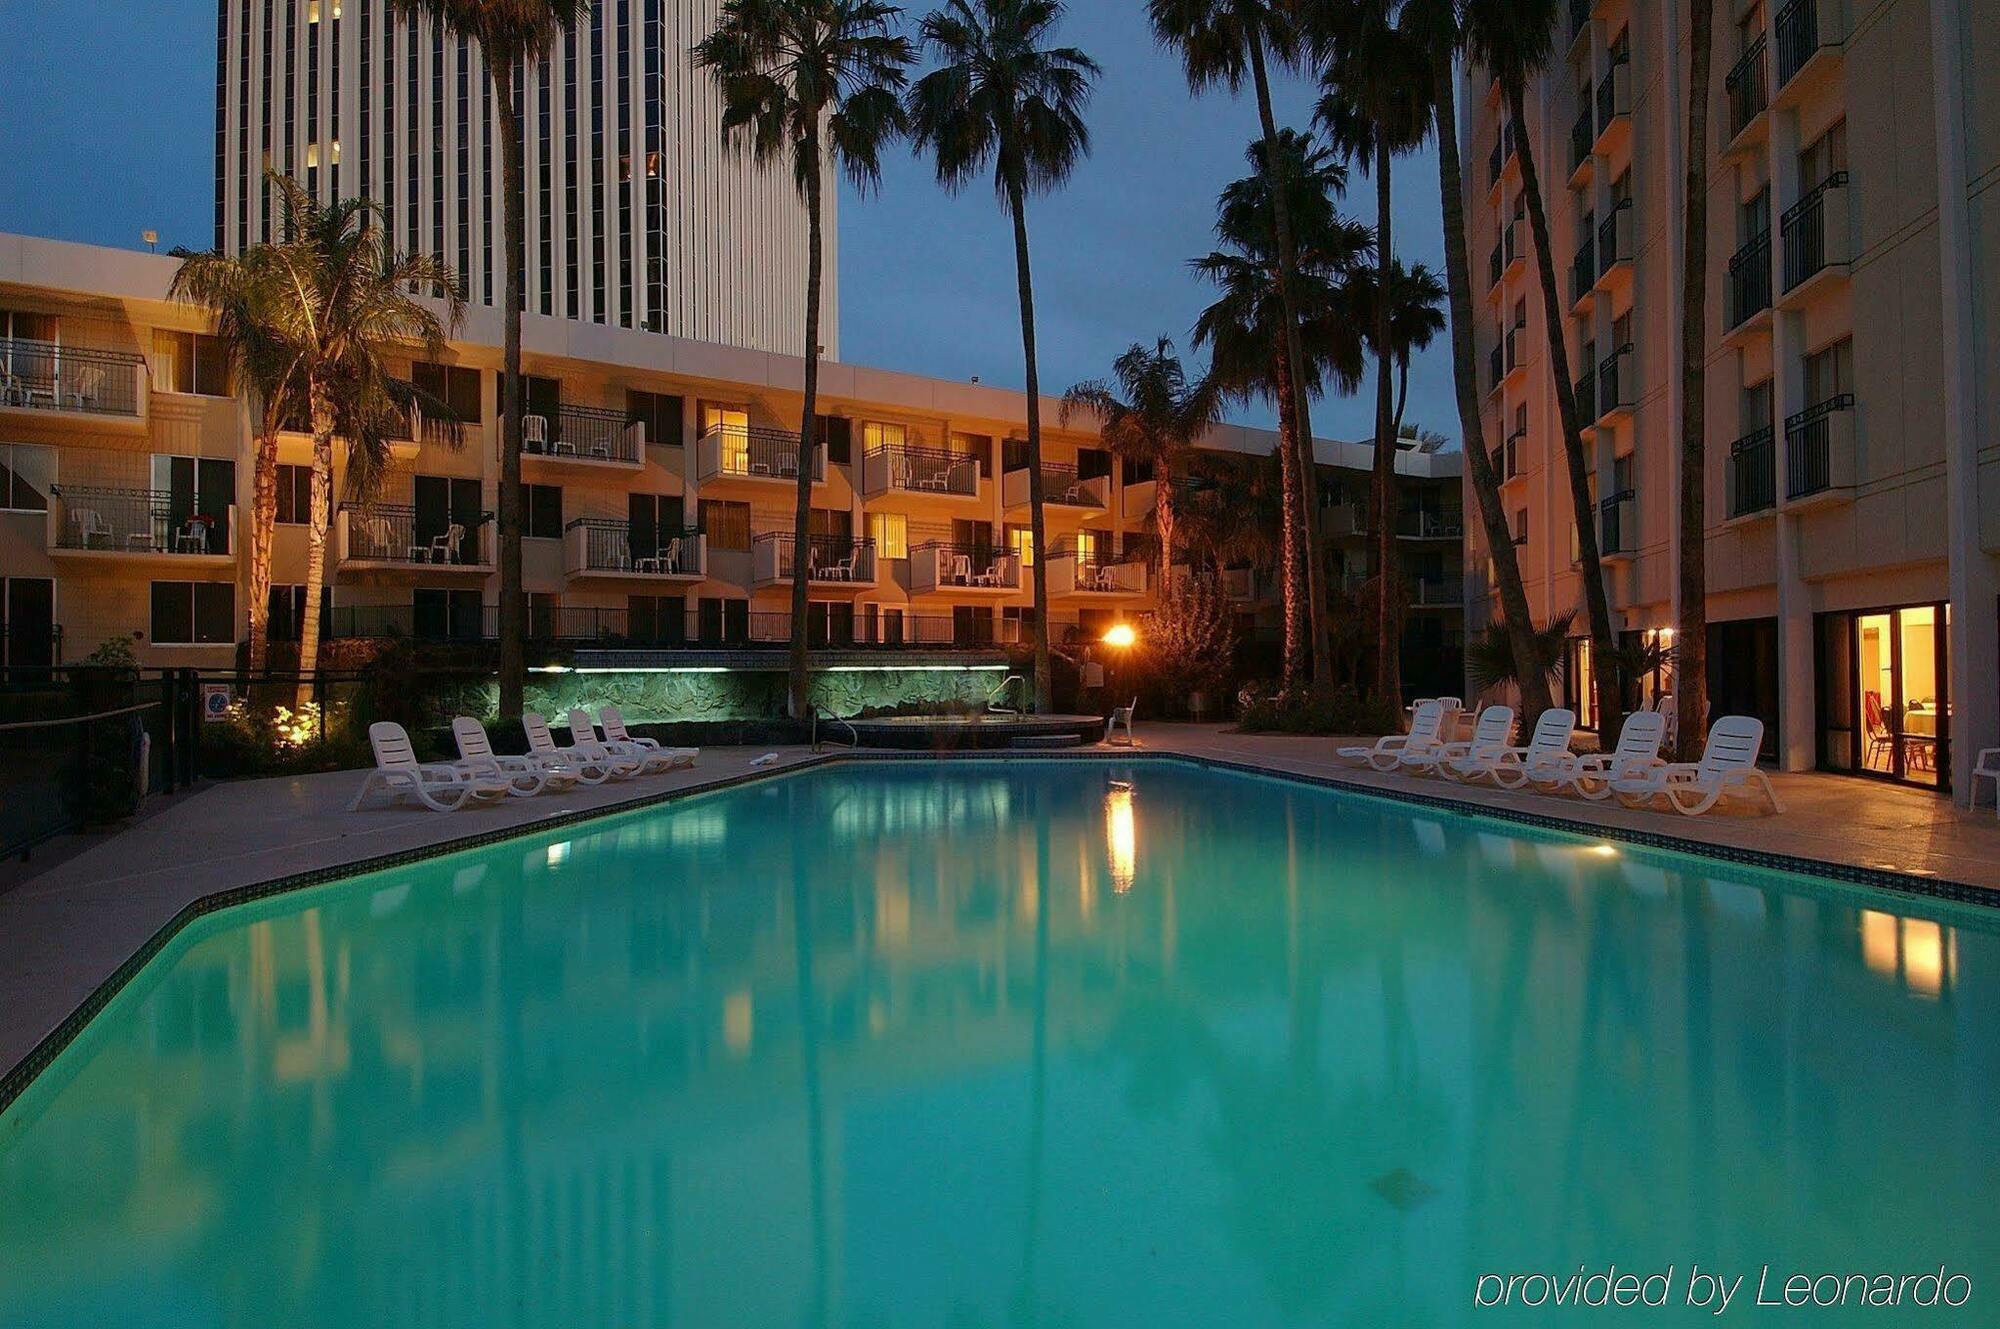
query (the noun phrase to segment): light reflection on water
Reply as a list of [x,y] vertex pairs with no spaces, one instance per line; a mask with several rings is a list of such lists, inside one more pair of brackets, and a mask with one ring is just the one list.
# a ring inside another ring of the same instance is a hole
[[1179,766],[950,764],[817,771],[236,911],[196,926],[139,980],[0,1124],[0,1325],[343,1325],[1456,1325],[1491,1322],[1469,1304],[1477,1273],[1597,1264],[2000,1271],[1991,1126],[2000,1107],[2000,951],[1987,921],[1631,849],[1506,834],[1486,824]]

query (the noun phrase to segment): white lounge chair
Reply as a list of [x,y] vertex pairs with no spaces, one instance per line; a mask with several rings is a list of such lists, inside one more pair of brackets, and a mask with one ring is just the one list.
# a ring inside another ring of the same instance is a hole
[[610,766],[614,778],[628,778],[635,775],[660,773],[670,768],[671,760],[633,750],[615,748],[603,742],[598,736],[594,722],[588,712],[580,708],[571,708],[566,715],[572,739],[571,751]]
[[1567,786],[1586,799],[1600,801],[1611,797],[1613,780],[1634,775],[1662,763],[1660,752],[1668,727],[1668,716],[1658,711],[1640,711],[1628,715],[1625,719],[1617,746],[1612,752],[1583,755],[1573,757],[1547,786],[1549,792],[1558,792]]
[[1995,782],[1995,804],[1996,816],[2000,816],[2000,748],[1989,748],[1979,752],[1971,776],[1970,802],[1976,804],[1978,784],[1983,778]]
[[1405,766],[1431,770],[1448,779],[1469,780],[1489,775],[1508,749],[1514,728],[1515,712],[1511,706],[1496,704],[1482,708],[1478,716],[1470,740],[1447,744],[1428,753],[1404,759]]
[[1136,711],[1137,699],[1136,694],[1128,705],[1114,708],[1107,720],[1105,743],[1110,744],[1118,741],[1114,737],[1118,728],[1122,725],[1126,735],[1119,745],[1132,747],[1136,742],[1133,731],[1133,719]]
[[1711,727],[1702,758],[1697,763],[1663,763],[1612,780],[1611,791],[1628,807],[1643,807],[1663,795],[1674,809],[1688,816],[1703,814],[1725,797],[1745,791],[1761,791],[1775,813],[1782,813],[1782,806],[1767,776],[1757,765],[1763,737],[1763,723],[1754,717],[1725,716]]
[[1507,749],[1496,763],[1490,777],[1502,788],[1517,789],[1532,780],[1545,782],[1554,778],[1572,758],[1570,747],[1575,728],[1575,713],[1572,709],[1556,707],[1541,712],[1528,745]]
[[621,762],[605,754],[600,758],[592,753],[557,747],[544,717],[535,712],[523,712],[522,723],[531,756],[551,759],[573,770],[581,783],[593,785],[601,784],[612,778],[629,774],[633,768],[630,763]]
[[629,748],[635,752],[664,754],[670,759],[672,768],[693,767],[699,755],[699,749],[688,747],[668,747],[651,738],[631,735],[628,731],[620,709],[612,704],[599,709],[599,725],[603,732],[606,746],[615,752]]
[[1353,746],[1339,749],[1337,755],[1344,759],[1362,761],[1385,773],[1394,770],[1406,753],[1419,752],[1441,745],[1440,730],[1444,709],[1436,699],[1418,702],[1413,714],[1409,731],[1401,735],[1384,735],[1372,746]]
[[511,794],[524,797],[550,790],[561,792],[575,787],[579,778],[574,770],[556,759],[532,756],[500,756],[493,751],[488,734],[478,720],[462,716],[454,719],[452,727],[462,766],[473,771],[509,780]]
[[419,763],[406,731],[398,724],[384,721],[371,724],[368,734],[376,763],[348,808],[357,812],[370,795],[379,791],[397,797],[412,798],[434,811],[450,812],[469,802],[493,802],[506,799],[511,785],[505,778],[479,774],[457,764]]

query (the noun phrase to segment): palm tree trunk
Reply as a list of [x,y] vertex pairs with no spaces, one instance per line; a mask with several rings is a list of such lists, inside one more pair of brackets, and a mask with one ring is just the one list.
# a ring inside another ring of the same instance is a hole
[[1398,383],[1393,418],[1391,437],[1399,446],[1402,437],[1409,390],[1410,368],[1410,355],[1400,353],[1397,358]]
[[1696,760],[1705,742],[1709,707],[1706,683],[1705,474],[1705,370],[1708,138],[1714,0],[1690,0],[1691,59],[1687,114],[1688,135],[1685,198],[1681,350],[1682,404],[1680,476],[1679,620],[1675,651],[1675,682],[1679,740],[1682,760]]
[[1171,471],[1166,459],[1161,457],[1155,464],[1155,522],[1159,543],[1160,580],[1158,590],[1163,593],[1169,586],[1174,552],[1174,519]]
[[1617,641],[1609,609],[1598,539],[1597,516],[1590,489],[1590,464],[1585,452],[1579,410],[1569,372],[1565,325],[1567,314],[1560,300],[1545,207],[1530,135],[1526,131],[1524,86],[1518,77],[1510,77],[1504,84],[1521,167],[1543,305],[1545,332],[1563,434],[1585,594],[1585,606],[1591,632],[1599,735],[1607,745],[1616,741],[1622,708],[1622,688],[1616,666]]
[[520,113],[514,94],[513,64],[496,58],[488,51],[489,73],[501,115],[505,266],[504,363],[502,386],[502,438],[498,512],[500,550],[499,655],[499,715],[502,720],[518,718],[524,706],[526,610],[522,560],[523,502],[521,467],[523,416],[522,383],[522,302],[525,277],[523,238],[525,208]]
[[1282,344],[1274,349],[1273,364],[1279,420],[1282,519],[1279,532],[1284,631],[1280,689],[1287,694],[1297,689],[1306,670],[1307,633],[1304,558],[1302,535],[1304,510],[1299,474],[1296,404],[1291,387],[1289,358]]
[[1496,589],[1519,684],[1523,732],[1531,730],[1535,719],[1551,705],[1547,676],[1539,664],[1533,644],[1533,626],[1498,480],[1485,443],[1478,380],[1470,269],[1454,106],[1455,90],[1452,62],[1448,57],[1433,62],[1441,203],[1451,317],[1449,321],[1456,393],[1466,460],[1497,584]]
[[811,568],[811,488],[816,465],[817,437],[816,422],[823,270],[822,186],[817,135],[808,140],[809,159],[815,164],[805,187],[808,216],[808,281],[806,299],[803,400],[795,498],[789,665],[789,705],[793,719],[803,720],[810,714],[811,694],[809,627],[809,579]]
[[1393,256],[1391,153],[1386,137],[1378,133],[1374,169],[1378,207],[1376,328],[1377,392],[1375,457],[1373,466],[1376,550],[1376,666],[1375,691],[1379,701],[1401,706],[1399,557],[1396,542],[1396,451],[1393,433],[1393,356],[1391,348],[1391,264]]
[[1032,279],[1023,189],[1017,184],[1010,184],[1008,191],[1015,240],[1017,278],[1025,361],[1026,413],[1033,562],[1033,610],[1035,622],[1035,654],[1034,667],[1037,711],[1045,714],[1053,711],[1053,685],[1049,637],[1047,574],[1039,386]]
[[268,666],[269,634],[269,597],[277,499],[277,435],[275,414],[267,410],[256,439],[249,544],[247,666],[251,673],[262,673]]
[[299,676],[293,709],[303,715],[314,698],[312,675],[318,664],[320,606],[322,602],[328,532],[331,522],[334,417],[331,401],[323,385],[314,383],[309,391],[314,439],[310,498],[304,614],[299,643]]
[[1281,159],[1275,149],[1278,138],[1262,41],[1253,34],[1248,46],[1264,143],[1263,166],[1271,199],[1278,260],[1278,290],[1285,321],[1285,349],[1296,421],[1293,444],[1296,453],[1300,502],[1298,537],[1303,549],[1311,668],[1315,686],[1332,684],[1332,664],[1317,481],[1308,386],[1294,286],[1298,259],[1286,192],[1273,167]]

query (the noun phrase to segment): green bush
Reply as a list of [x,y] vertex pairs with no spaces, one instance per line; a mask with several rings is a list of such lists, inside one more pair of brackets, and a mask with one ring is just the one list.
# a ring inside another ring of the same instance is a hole
[[1352,687],[1342,686],[1298,689],[1287,693],[1266,693],[1248,689],[1242,700],[1239,731],[1327,735],[1377,735],[1401,731],[1403,711],[1393,703],[1359,695]]

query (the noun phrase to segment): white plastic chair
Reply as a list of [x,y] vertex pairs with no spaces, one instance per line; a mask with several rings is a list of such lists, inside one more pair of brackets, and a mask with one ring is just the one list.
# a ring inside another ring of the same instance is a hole
[[508,780],[511,794],[526,798],[550,789],[560,792],[574,787],[579,782],[576,772],[553,758],[528,756],[501,756],[494,753],[487,732],[477,719],[462,716],[454,719],[452,727],[461,765],[470,770]]
[[1440,730],[1444,713],[1441,704],[1435,699],[1418,702],[1412,717],[1410,728],[1406,734],[1381,736],[1372,746],[1352,746],[1339,749],[1337,755],[1344,759],[1362,761],[1385,773],[1395,769],[1405,753],[1418,752],[1441,745]]
[[1587,800],[1600,801],[1610,798],[1612,781],[1663,763],[1660,754],[1669,718],[1658,710],[1634,712],[1626,717],[1615,749],[1609,753],[1575,756],[1549,784],[1549,793],[1570,788]]
[[437,812],[455,811],[469,802],[494,802],[507,798],[511,784],[504,778],[476,773],[459,764],[419,763],[406,731],[399,724],[387,721],[372,723],[368,732],[377,767],[368,774],[348,810],[358,811],[370,795],[379,792],[412,799]]
[[1399,761],[1405,769],[1436,773],[1447,778],[1468,779],[1490,774],[1507,750],[1514,726],[1515,712],[1511,706],[1492,705],[1482,708],[1478,716],[1470,739],[1441,745],[1406,754]]
[[644,773],[656,773],[667,768],[664,763],[657,764],[632,752],[616,750],[600,740],[593,721],[588,712],[580,708],[571,708],[566,715],[572,740],[570,751],[588,760],[602,764],[611,771],[613,778],[623,779]]
[[1570,744],[1574,734],[1576,717],[1573,710],[1559,707],[1546,710],[1538,717],[1536,726],[1528,745],[1506,749],[1491,774],[1494,782],[1502,788],[1517,789],[1532,780],[1546,782],[1553,779],[1571,759]]
[[1763,723],[1752,716],[1725,716],[1710,729],[1702,758],[1697,763],[1663,763],[1611,781],[1612,792],[1628,807],[1641,808],[1663,795],[1675,810],[1690,816],[1703,814],[1724,798],[1743,791],[1760,792],[1776,814],[1784,810],[1768,777],[1756,766],[1762,745]]
[[1981,780],[1992,780],[1995,785],[1995,806],[1996,816],[2000,816],[2000,748],[1989,748],[1979,752],[1971,776],[1970,800],[1976,805],[1978,785]]
[[699,749],[686,747],[667,747],[652,738],[630,735],[620,709],[613,704],[600,707],[598,719],[608,748],[614,751],[629,749],[639,752],[666,754],[674,767],[693,767],[699,754]]
[[521,723],[528,743],[530,756],[552,760],[573,770],[582,784],[599,785],[616,776],[627,772],[626,764],[616,762],[606,755],[602,760],[588,752],[557,747],[544,716],[534,712],[524,712]]
[[[1134,746],[1136,741],[1133,729],[1133,722],[1136,710],[1137,700],[1136,694],[1130,703],[1125,706],[1115,708],[1108,717],[1105,741],[1108,744],[1116,743],[1122,746]],[[1115,739],[1116,730],[1122,725],[1126,734],[1122,742]]]
[[523,416],[522,423],[524,448],[532,448],[537,451],[546,450],[548,439],[548,423],[546,417],[538,414],[528,414]]

